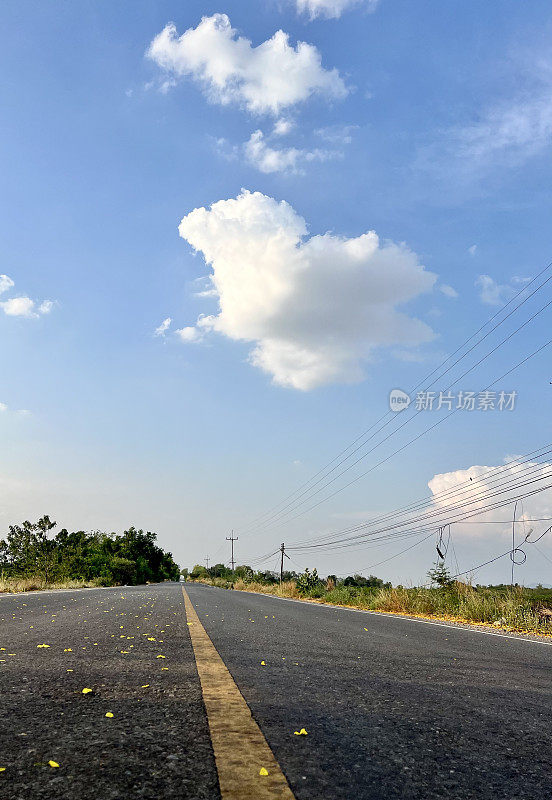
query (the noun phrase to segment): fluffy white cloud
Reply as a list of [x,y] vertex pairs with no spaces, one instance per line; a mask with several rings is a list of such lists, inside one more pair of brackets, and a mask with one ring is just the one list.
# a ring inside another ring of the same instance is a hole
[[0,294],[2,294],[14,287],[14,283],[12,279],[8,276],[4,274],[0,274]]
[[164,336],[166,332],[169,328],[172,322],[172,318],[168,317],[155,329],[154,334],[156,336]]
[[484,304],[497,306],[506,303],[513,295],[515,290],[511,286],[507,285],[498,284],[494,279],[487,275],[479,275],[474,283],[479,290],[479,297]]
[[364,376],[364,363],[378,347],[397,344],[415,346],[432,339],[433,333],[426,324],[410,316],[398,307],[432,288],[436,277],[421,266],[415,254],[404,245],[380,242],[375,232],[371,231],[355,238],[347,238],[328,233],[308,238],[305,220],[288,204],[264,195],[243,190],[237,198],[219,201],[208,208],[198,208],[184,217],[179,227],[180,235],[202,254],[212,269],[211,281],[218,297],[219,314],[199,319],[198,332],[216,331],[233,339],[256,343],[250,354],[250,362],[271,375],[275,383],[304,390],[330,383],[360,381]]
[[339,18],[343,12],[353,7],[361,4],[368,8],[368,10],[373,11],[380,0],[296,0],[298,13],[306,13],[313,19],[319,16],[327,18]]
[[[36,318],[42,315],[50,313],[54,305],[54,301],[44,301],[39,304],[27,296],[20,296],[0,301],[0,308],[8,316],[19,316],[29,318]],[[12,289],[15,285],[13,280],[6,275],[0,275],[0,295]]]
[[294,147],[284,148],[273,148],[266,141],[261,130],[256,130],[244,146],[245,155],[248,161],[259,170],[264,173],[285,172],[298,173],[302,172],[301,165],[315,161],[326,161],[332,158],[339,157],[339,153],[317,148],[313,150],[298,149]]
[[283,110],[318,94],[331,98],[344,98],[348,90],[336,69],[328,70],[322,66],[320,53],[315,46],[300,41],[293,48],[287,34],[279,30],[272,37],[256,47],[233,28],[227,15],[216,14],[203,18],[196,28],[190,28],[179,37],[174,24],[169,24],[152,41],[146,55],[167,72],[170,79],[190,76],[200,82],[210,100],[224,105],[236,103],[255,113],[271,113],[277,115]]
[[30,298],[26,296],[21,296],[0,302],[0,306],[6,315],[11,316],[20,316],[30,318],[38,316],[37,312],[35,310],[35,302]]
[[284,136],[290,133],[291,130],[295,127],[295,123],[291,120],[283,118],[276,120],[273,130],[273,135],[278,136]]
[[200,328],[201,320],[198,323],[198,327],[194,326],[187,326],[181,329],[177,329],[175,332],[178,337],[184,342],[190,343],[193,342],[199,342],[204,337]]
[[[494,502],[509,501],[504,508],[487,511],[473,518],[473,524],[456,522],[453,527],[454,538],[458,536],[469,539],[511,539],[511,523],[507,522],[503,525],[491,523],[512,519],[513,507],[516,496],[524,492],[543,488],[552,483],[552,463],[524,462],[508,458],[504,465],[491,467],[475,465],[465,469],[436,475],[427,483],[435,499],[435,507],[444,510],[462,502],[468,502],[470,497],[476,501],[460,511],[464,515],[480,510]],[[516,519],[552,517],[552,489],[546,490],[525,499],[518,507]],[[541,532],[549,523],[527,523],[525,531],[532,527]],[[514,481],[520,483],[526,481],[536,481],[529,486],[515,490],[511,488]],[[495,498],[485,500],[485,496],[502,488],[506,490]],[[456,494],[444,498],[437,496],[444,492],[451,492],[456,490]],[[519,525],[520,535],[523,539],[523,525]]]

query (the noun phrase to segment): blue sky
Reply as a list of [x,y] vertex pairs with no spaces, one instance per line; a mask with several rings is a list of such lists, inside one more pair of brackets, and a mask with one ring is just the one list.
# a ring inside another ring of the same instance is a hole
[[[550,412],[550,354],[546,350],[496,388],[519,391],[515,412],[461,413],[311,513],[279,526],[247,532],[247,523],[282,500],[387,411],[389,390],[414,386],[550,261],[552,80],[550,4],[533,2],[317,2],[301,13],[294,0],[206,2],[8,2],[2,8],[0,168],[3,180],[0,272],[13,281],[0,296],[1,388],[0,515],[3,526],[47,512],[65,527],[118,530],[133,524],[154,530],[182,564],[228,557],[223,542],[232,527],[241,532],[237,560],[247,561],[289,543],[341,528],[425,496],[433,476],[482,465],[492,466],[546,444]],[[550,337],[546,311],[457,388],[479,391]],[[392,556],[407,545],[391,542],[382,547],[293,557],[325,572],[348,573]],[[455,542],[462,569],[507,550],[507,527],[484,525],[475,532],[459,528]],[[374,570],[393,581],[422,580],[434,555],[431,541]],[[550,583],[550,563],[532,549],[519,578]],[[487,343],[488,349],[547,301],[545,288]],[[481,580],[506,580],[509,565],[504,561],[480,574]],[[283,56],[269,44],[279,29],[290,36]],[[524,511],[552,516],[545,495]],[[438,418],[436,411],[411,424],[413,436]],[[371,230],[380,237],[374,255],[366,238],[350,244]],[[377,462],[375,453],[349,473],[353,477]],[[177,30],[146,52],[171,21]],[[206,40],[200,20],[217,18]],[[298,41],[309,45],[298,65]],[[154,331],[169,317],[172,323],[158,336]],[[540,550],[552,557],[545,538]]]

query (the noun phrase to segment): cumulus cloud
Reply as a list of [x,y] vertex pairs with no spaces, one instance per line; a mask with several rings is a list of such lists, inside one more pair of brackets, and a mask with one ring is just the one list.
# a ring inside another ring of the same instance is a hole
[[[457,522],[453,526],[454,537],[475,538],[511,538],[511,523],[507,522],[503,525],[487,523],[511,519],[516,496],[526,491],[542,489],[552,483],[552,463],[529,462],[508,458],[504,464],[499,466],[485,466],[475,465],[468,468],[435,475],[428,484],[433,496],[435,507],[444,510],[462,502],[468,502],[470,498],[476,501],[461,510],[465,514],[480,510],[494,501],[509,502],[504,508],[487,511],[473,518],[474,524]],[[526,519],[552,516],[552,489],[547,489],[530,497],[525,498],[519,507],[516,519]],[[520,489],[513,489],[514,482],[520,483],[526,480],[534,481],[531,485]],[[491,492],[505,489],[495,498],[485,499]],[[450,494],[446,497],[438,496],[445,492],[456,491],[455,495]],[[533,524],[527,522],[526,531]],[[521,524],[520,533],[524,530]]]
[[424,323],[401,310],[402,305],[432,288],[437,277],[420,265],[416,255],[403,244],[381,243],[374,230],[352,239],[329,233],[308,238],[305,220],[288,204],[259,193],[243,190],[237,198],[216,202],[209,208],[198,208],[184,217],[179,227],[180,235],[203,256],[212,269],[211,281],[218,297],[219,313],[201,317],[196,328],[199,336],[213,330],[235,340],[255,343],[249,355],[250,362],[272,376],[274,383],[307,391],[328,383],[361,381],[364,376],[364,365],[377,348],[390,345],[416,346],[433,338],[432,330]]
[[169,328],[172,322],[171,317],[167,317],[169,318],[164,319],[162,323],[155,329],[154,334],[156,336],[164,336],[166,332]]
[[343,12],[355,6],[362,5],[368,8],[369,11],[373,11],[380,0],[296,0],[297,9],[299,13],[304,13],[308,14],[311,20],[320,16],[327,18],[339,18]]
[[198,326],[187,326],[181,329],[177,329],[175,333],[183,342],[192,343],[201,341],[203,337],[203,334],[201,330],[201,319],[198,323]]
[[253,113],[268,113],[279,115],[281,111],[307,99],[316,94],[331,98],[343,98],[349,91],[336,69],[327,70],[322,66],[320,53],[315,46],[299,41],[295,47],[289,43],[289,35],[279,29],[272,37],[256,47],[233,28],[227,15],[216,14],[203,18],[196,28],[190,28],[179,37],[174,24],[170,23],[152,40],[146,55],[165,71],[170,81],[189,76],[201,84],[209,100],[223,105],[238,104]]
[[488,275],[479,275],[475,281],[475,285],[479,290],[479,295],[480,299],[484,304],[496,306],[504,304],[514,295],[515,291],[510,285],[498,284],[493,278]]
[[275,121],[273,132],[273,136],[284,136],[290,133],[293,128],[295,127],[295,123],[289,119],[281,118]]
[[30,318],[38,316],[35,310],[35,303],[31,298],[24,296],[13,298],[0,302],[0,306],[6,315],[11,316],[20,316]]
[[[35,318],[50,313],[54,305],[53,301],[45,301],[38,303],[27,296],[17,296],[0,302],[0,309],[8,316],[17,316],[29,318]],[[9,276],[2,274],[0,277],[0,294],[4,294],[15,286],[14,282]]]
[[302,165],[316,161],[326,161],[333,158],[339,157],[340,153],[316,148],[312,150],[300,149],[294,147],[284,148],[274,148],[267,143],[261,130],[256,130],[244,146],[245,156],[249,163],[264,173],[284,172],[297,173],[303,172]]

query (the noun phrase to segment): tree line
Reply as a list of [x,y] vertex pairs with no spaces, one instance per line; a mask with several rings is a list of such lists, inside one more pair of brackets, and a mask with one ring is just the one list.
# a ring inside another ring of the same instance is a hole
[[[193,580],[202,579],[223,579],[229,581],[242,580],[246,583],[258,583],[268,585],[278,583],[280,579],[280,574],[270,570],[260,571],[254,571],[249,565],[239,565],[233,571],[224,564],[220,563],[208,568],[202,565],[196,564],[191,571],[183,568],[182,575]],[[357,574],[339,578],[335,575],[329,575],[324,580],[319,577],[316,569],[311,571],[307,568],[302,574],[294,571],[284,571],[281,578],[285,582],[294,581],[299,589],[311,590],[328,582],[336,586],[382,588],[391,588],[391,584],[373,575],[367,577]]]
[[180,570],[170,554],[156,544],[156,534],[131,527],[119,535],[114,533],[77,531],[71,532],[64,528],[54,533],[57,523],[44,516],[35,523],[26,521],[19,525],[11,525],[5,539],[0,539],[0,576],[7,579],[14,578],[40,577],[45,583],[54,583],[76,580],[93,581],[101,585],[126,584],[138,584],[179,579]]

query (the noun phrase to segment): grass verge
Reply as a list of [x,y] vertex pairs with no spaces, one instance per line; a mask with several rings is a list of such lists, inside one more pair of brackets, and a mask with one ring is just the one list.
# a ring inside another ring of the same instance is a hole
[[0,579],[0,593],[16,593],[40,590],[59,589],[75,589],[96,587],[102,585],[98,580],[85,581],[83,580],[73,580],[49,583],[38,577],[28,577],[26,578]]
[[254,592],[366,610],[409,615],[424,618],[488,626],[509,631],[552,636],[552,616],[546,614],[552,604],[552,591],[549,599],[536,590],[519,587],[500,589],[473,586],[457,582],[447,588],[399,587],[376,589],[365,587],[338,586],[321,584],[307,592],[300,594],[294,581],[278,584],[267,584],[237,580],[233,583],[223,579],[214,578],[197,581],[222,588]]

